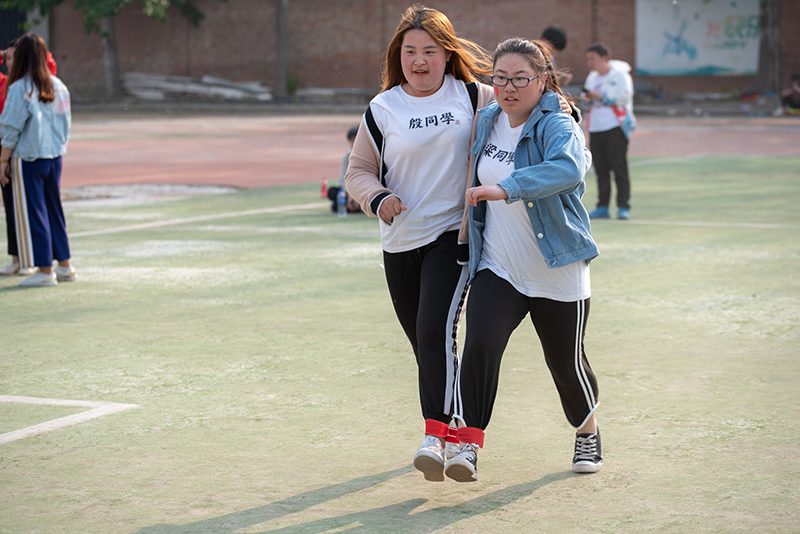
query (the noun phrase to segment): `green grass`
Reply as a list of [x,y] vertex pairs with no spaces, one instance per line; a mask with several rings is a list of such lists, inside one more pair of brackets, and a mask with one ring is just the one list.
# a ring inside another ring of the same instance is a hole
[[[480,480],[477,484],[427,483],[409,465],[422,433],[413,357],[393,314],[384,282],[376,221],[362,216],[337,219],[326,206],[93,235],[99,231],[144,223],[317,202],[317,185],[272,188],[115,207],[66,206],[78,281],[53,288],[21,289],[14,278],[0,280],[0,395],[130,403],[140,407],[0,446],[0,533],[279,533],[696,532],[800,532],[800,502],[797,485],[800,458],[798,337],[800,320],[800,186],[797,159],[712,158],[669,163],[634,161],[632,222],[598,221],[592,228],[602,254],[592,263],[593,293],[586,348],[600,385],[605,468],[597,475],[577,476],[569,472],[573,434],[564,418],[532,327],[526,321],[513,336],[505,357],[495,414],[480,456]],[[73,408],[0,403],[0,433],[81,411]],[[592,207],[597,190],[590,174],[585,202]]]

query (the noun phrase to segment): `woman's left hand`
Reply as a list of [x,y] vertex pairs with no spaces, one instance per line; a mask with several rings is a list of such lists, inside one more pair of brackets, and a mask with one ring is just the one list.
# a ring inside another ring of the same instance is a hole
[[0,163],[0,185],[5,186],[6,186],[10,181],[6,174],[8,167],[8,163]]
[[498,185],[494,185],[486,186],[482,185],[477,187],[467,189],[466,194],[466,199],[467,203],[475,207],[480,200],[503,200],[508,198],[508,195],[502,187]]

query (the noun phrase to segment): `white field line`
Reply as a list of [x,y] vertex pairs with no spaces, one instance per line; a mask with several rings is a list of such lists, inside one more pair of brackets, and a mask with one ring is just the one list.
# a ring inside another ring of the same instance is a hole
[[18,430],[0,434],[0,444],[6,443],[40,434],[100,417],[138,407],[138,405],[93,401],[82,401],[59,399],[52,399],[16,396],[10,396],[0,395],[0,402],[80,407],[92,408],[87,411],[52,420]]
[[708,227],[731,228],[777,229],[800,229],[800,224],[761,223],[737,223],[715,222],[670,221],[627,220],[614,220],[594,219],[591,221],[593,225],[598,223],[603,224],[608,223],[628,225],[644,225],[663,226],[686,227]]
[[114,228],[92,231],[70,233],[68,237],[78,237],[91,236],[154,228],[190,223],[246,216],[286,212],[296,210],[317,208],[328,205],[325,203],[321,203],[317,203],[250,210],[192,217],[174,219]]

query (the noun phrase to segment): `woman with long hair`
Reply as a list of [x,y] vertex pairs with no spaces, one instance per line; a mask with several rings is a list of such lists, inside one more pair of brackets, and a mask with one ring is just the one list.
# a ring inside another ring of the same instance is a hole
[[[12,261],[0,270],[0,275],[10,275],[29,276],[35,272],[35,267],[24,268],[20,267],[17,244],[14,211],[14,203],[10,175],[6,175],[7,183],[2,184],[2,196],[6,219],[7,251]],[[9,73],[13,63],[13,57],[16,47],[17,39],[14,39],[5,50],[0,52],[0,64],[5,63]],[[8,76],[0,72],[0,115],[4,109],[7,89]],[[57,64],[49,51],[47,57],[47,66],[49,71],[53,76],[57,75]]]
[[[63,211],[60,199],[61,157],[65,153],[71,125],[70,96],[64,83],[49,72],[47,65],[47,48],[42,38],[34,34],[25,34],[17,40],[8,81],[5,106],[0,117],[0,143],[0,183],[7,184],[6,170],[10,164],[15,207],[15,222],[20,268],[37,266],[39,270],[19,283],[24,286],[53,286],[59,281],[75,280],[75,269],[71,266],[69,245]],[[54,257],[59,265],[53,269]]]
[[[418,368],[419,395],[426,434],[413,462],[427,480],[444,481],[445,445],[452,417],[453,390],[458,357],[457,336],[466,285],[466,268],[458,263],[459,230],[464,216],[464,194],[468,178],[468,157],[476,108],[485,107],[494,96],[490,87],[476,82],[479,76],[490,74],[489,56],[477,45],[458,36],[445,14],[421,5],[413,5],[403,15],[388,46],[382,72],[382,91],[371,102],[357,134],[346,177],[347,189],[368,216],[379,217],[386,280],[395,312],[412,347]],[[466,260],[466,236],[461,240]]]
[[485,430],[490,420],[497,390],[501,359],[512,332],[528,314],[538,335],[565,414],[570,424],[577,429],[572,471],[583,473],[599,471],[602,466],[600,437],[595,416],[598,400],[597,380],[588,363],[583,344],[590,297],[589,261],[599,254],[591,235],[589,217],[581,201],[585,187],[584,176],[592,162],[582,131],[567,115],[558,112],[561,88],[545,42],[512,38],[499,44],[494,54],[492,82],[497,89],[496,101],[478,113],[475,142],[472,148],[473,181],[465,196],[469,207],[470,276],[471,290],[466,312],[468,328],[457,382],[456,417],[460,423],[457,435],[464,447],[447,463],[446,476],[462,482],[477,480],[477,450],[483,446]]
[[410,7],[403,15],[388,46],[382,70],[382,91],[371,102],[357,134],[345,180],[348,191],[367,215],[379,218],[385,274],[395,313],[412,346],[418,369],[418,386],[425,436],[414,458],[414,465],[430,481],[443,481],[447,439],[456,442],[450,427],[453,411],[454,380],[458,364],[457,335],[466,292],[467,245],[464,196],[469,174],[469,150],[474,133],[475,112],[493,100],[493,90],[477,80],[490,73],[490,57],[479,45],[458,36],[445,14],[419,4]]

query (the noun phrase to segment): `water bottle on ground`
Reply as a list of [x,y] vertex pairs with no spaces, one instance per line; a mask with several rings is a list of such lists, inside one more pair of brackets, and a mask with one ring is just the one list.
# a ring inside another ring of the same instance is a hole
[[344,189],[340,189],[337,195],[337,213],[339,217],[347,217],[347,194]]

